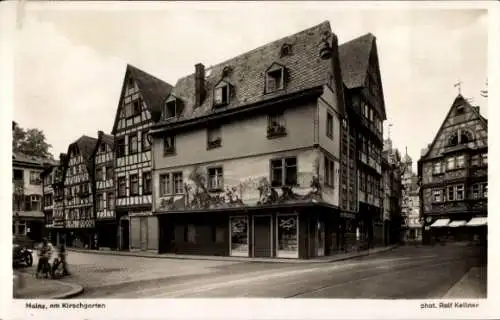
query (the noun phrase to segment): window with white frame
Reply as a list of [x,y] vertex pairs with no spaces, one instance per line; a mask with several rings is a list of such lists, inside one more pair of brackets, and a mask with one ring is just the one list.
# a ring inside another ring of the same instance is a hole
[[139,193],[139,179],[137,174],[134,174],[129,176],[130,182],[130,195],[138,195]]
[[219,126],[215,126],[207,129],[207,149],[211,149],[215,148],[220,147],[222,142],[221,131],[221,127]]
[[464,198],[464,186],[463,184],[461,185],[457,185],[456,188],[456,200],[463,200]]
[[165,136],[163,140],[163,147],[164,155],[174,154],[175,152],[175,136]]
[[465,156],[463,155],[461,155],[456,157],[456,168],[464,168],[465,166]]
[[471,187],[471,193],[472,199],[479,199],[480,197],[480,186],[481,188],[480,184],[473,184]]
[[483,183],[482,186],[482,196],[483,198],[487,198],[488,196],[488,185],[487,183]]
[[225,82],[221,82],[221,83],[217,85],[214,89],[214,100],[213,102],[215,106],[224,106],[230,103],[230,90],[231,88],[229,84]]
[[168,174],[162,174],[159,176],[160,186],[160,196],[170,195],[173,193],[172,186],[171,178],[170,173],[166,173]]
[[215,167],[213,168],[208,168],[208,189],[212,191],[218,190],[222,190],[223,188],[223,168],[221,167]]
[[30,200],[31,210],[34,211],[41,211],[41,196],[39,195],[31,195]]
[[472,167],[476,167],[480,166],[481,162],[481,159],[479,154],[476,154],[472,156],[470,160],[470,166]]
[[284,114],[281,110],[280,112],[275,112],[271,114],[268,115],[268,127],[267,129],[268,137],[278,136],[285,135],[286,133]]
[[41,184],[40,173],[41,172],[34,171],[30,171],[30,184],[35,185],[37,185]]
[[441,174],[442,172],[442,163],[439,161],[438,161],[433,164],[433,174]]
[[271,184],[273,187],[288,186],[293,186],[297,184],[297,161],[296,157],[288,157],[290,158],[275,159],[271,161]]
[[125,197],[127,196],[126,189],[126,177],[119,177],[117,181],[118,185],[118,197]]
[[442,194],[442,190],[440,189],[434,189],[436,190],[432,190],[433,198],[433,202],[442,202],[443,199]]
[[267,71],[266,78],[266,93],[268,93],[283,89],[285,84],[285,71],[283,67],[278,65],[274,66],[274,67]]
[[450,201],[454,201],[455,199],[455,190],[454,186],[448,186],[447,191],[448,189],[448,193],[447,200]]
[[330,138],[333,138],[333,118],[332,114],[328,113],[327,112],[326,125],[326,136]]
[[334,185],[334,162],[327,157],[325,155],[324,160],[324,184],[328,186],[333,187]]
[[182,194],[184,193],[184,189],[183,176],[182,172],[175,172],[171,175],[173,175],[174,188],[173,188],[176,194]]
[[454,170],[455,168],[455,158],[453,157],[449,157],[447,160],[447,170]]

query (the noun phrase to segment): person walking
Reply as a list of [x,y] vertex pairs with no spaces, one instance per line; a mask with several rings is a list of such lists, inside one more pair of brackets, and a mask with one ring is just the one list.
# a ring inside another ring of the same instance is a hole
[[44,273],[50,272],[50,266],[49,262],[53,249],[52,251],[52,246],[48,241],[46,237],[44,237],[41,244],[39,245],[38,250],[38,262],[36,276],[38,279],[41,272]]

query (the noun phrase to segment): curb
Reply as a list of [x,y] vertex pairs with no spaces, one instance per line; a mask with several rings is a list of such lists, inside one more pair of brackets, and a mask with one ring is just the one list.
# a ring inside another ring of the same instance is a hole
[[250,263],[254,262],[275,263],[291,263],[295,264],[302,263],[324,263],[342,261],[375,254],[392,250],[398,247],[398,245],[392,245],[394,246],[389,246],[378,249],[373,249],[365,251],[362,251],[352,255],[343,257],[337,257],[333,256],[329,259],[325,258],[317,258],[301,260],[291,259],[280,259],[272,258],[255,260],[254,258],[238,258],[232,259],[233,257],[202,256],[197,256],[195,257],[187,255],[166,256],[159,254],[152,255],[130,252],[126,252],[122,253],[118,251],[84,250],[80,249],[67,248],[67,251],[88,254],[97,254],[119,256],[137,257],[159,259],[184,260],[197,260],[218,261],[229,262],[227,261],[238,262],[246,262]]
[[73,287],[72,288],[71,290],[63,294],[60,294],[49,297],[46,299],[56,299],[54,300],[61,299],[67,299],[75,297],[83,293],[84,291],[84,287],[78,284],[60,281],[56,280],[52,280],[59,284],[69,286]]
[[[51,299],[55,300],[62,299],[67,299],[75,297],[83,293],[85,291],[84,290],[83,286],[78,284],[69,282],[51,279],[49,280],[50,282],[63,286],[67,286],[71,287],[71,290],[61,294],[57,294],[43,299]],[[18,272],[24,276],[32,276],[31,272],[25,271],[20,271]]]

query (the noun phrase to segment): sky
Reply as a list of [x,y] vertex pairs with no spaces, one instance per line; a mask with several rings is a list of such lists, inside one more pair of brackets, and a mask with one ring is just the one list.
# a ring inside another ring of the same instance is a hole
[[66,152],[69,144],[84,134],[96,137],[98,130],[111,132],[127,62],[174,85],[179,78],[194,72],[194,65],[200,62],[208,67],[272,41],[329,20],[333,31],[342,43],[369,32],[376,36],[382,82],[388,120],[384,123],[384,137],[388,136],[388,126],[393,143],[404,155],[406,147],[415,167],[421,150],[431,143],[458,92],[454,84],[461,80],[461,93],[479,107],[483,116],[488,117],[488,102],[480,95],[487,78],[488,11],[478,9],[463,10],[374,7],[348,7],[330,3],[268,3],[264,6],[253,2],[215,4],[187,3],[180,2],[130,6],[123,3],[108,6],[104,3],[63,5],[37,2],[26,4],[15,34],[14,67],[13,118],[22,127],[42,129],[53,148],[49,150],[58,158],[59,153]]

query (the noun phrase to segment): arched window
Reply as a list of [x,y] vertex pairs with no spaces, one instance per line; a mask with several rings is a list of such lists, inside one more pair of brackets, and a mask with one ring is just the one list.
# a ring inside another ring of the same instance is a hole
[[473,140],[472,135],[469,131],[461,131],[460,136],[460,143],[463,144],[467,143]]

